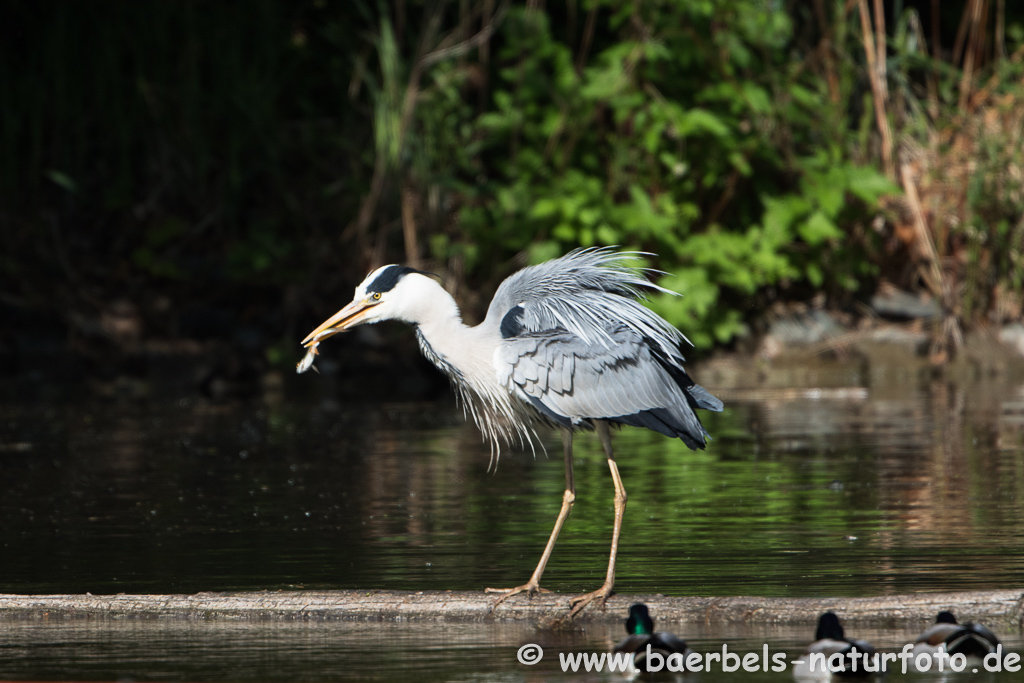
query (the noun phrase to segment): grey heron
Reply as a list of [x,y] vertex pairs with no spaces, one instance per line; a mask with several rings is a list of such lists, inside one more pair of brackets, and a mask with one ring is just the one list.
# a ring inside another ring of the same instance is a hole
[[523,445],[536,439],[535,425],[544,424],[561,427],[566,481],[560,512],[534,573],[526,584],[510,589],[487,589],[506,593],[495,605],[514,594],[541,592],[540,581],[556,540],[575,500],[572,449],[574,431],[595,429],[604,450],[615,490],[613,532],[606,578],[600,589],[572,600],[571,617],[595,599],[606,600],[613,590],[618,541],[627,498],[613,453],[608,425],[621,424],[645,427],[682,440],[691,449],[704,449],[708,436],[695,411],[699,408],[720,412],[724,404],[691,379],[684,369],[680,346],[688,340],[676,329],[641,303],[645,291],[668,291],[649,281],[646,271],[626,266],[637,254],[605,248],[577,249],[562,257],[522,269],[506,279],[498,288],[482,323],[467,327],[452,296],[430,275],[408,267],[389,265],[374,270],[356,289],[354,299],[302,340],[310,358],[319,343],[331,335],[368,323],[395,319],[414,325],[421,352],[450,379],[466,410],[498,453],[502,443]]

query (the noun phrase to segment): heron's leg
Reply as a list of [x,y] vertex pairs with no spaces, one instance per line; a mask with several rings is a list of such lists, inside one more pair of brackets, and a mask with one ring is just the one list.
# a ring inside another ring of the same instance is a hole
[[569,615],[570,619],[575,616],[593,601],[599,599],[603,604],[612,593],[615,581],[615,566],[617,555],[617,550],[627,497],[613,454],[608,422],[601,420],[594,420],[595,427],[607,457],[609,467],[615,489],[614,502],[614,526],[606,578],[603,584],[598,590],[576,598],[571,601],[572,608]]
[[566,488],[563,495],[562,505],[551,534],[538,564],[529,581],[524,585],[509,589],[497,589],[487,588],[485,592],[505,593],[495,604],[494,608],[513,595],[524,592],[531,594],[538,592],[549,592],[540,587],[539,583],[565,520],[572,508],[575,500],[575,493],[572,456],[572,431],[566,428],[562,432],[562,436],[565,466]]

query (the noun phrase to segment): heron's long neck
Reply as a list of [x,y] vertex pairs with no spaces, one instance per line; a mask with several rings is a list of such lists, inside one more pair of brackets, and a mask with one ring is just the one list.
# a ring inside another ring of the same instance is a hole
[[414,322],[417,326],[417,335],[423,354],[451,379],[465,409],[472,417],[485,436],[491,441],[495,454],[500,450],[500,442],[512,443],[515,439],[522,443],[532,442],[534,434],[528,420],[517,415],[517,408],[510,393],[500,382],[494,362],[495,353],[501,340],[498,330],[486,321],[475,327],[465,325],[454,299],[439,286],[427,301],[421,301]]
[[491,387],[477,386],[482,382],[489,384],[497,381],[493,361],[496,342],[487,338],[479,327],[469,327],[462,320],[460,311],[454,299],[439,286],[431,296],[429,303],[425,302],[416,316],[417,332],[424,355],[446,374],[469,385],[478,391],[490,391]]

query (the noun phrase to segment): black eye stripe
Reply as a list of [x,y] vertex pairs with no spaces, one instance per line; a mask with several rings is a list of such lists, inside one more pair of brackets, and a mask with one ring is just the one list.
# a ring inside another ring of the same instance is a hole
[[410,267],[393,265],[385,268],[367,287],[367,293],[382,293],[390,291],[395,287],[401,278],[410,273],[420,273],[422,272]]

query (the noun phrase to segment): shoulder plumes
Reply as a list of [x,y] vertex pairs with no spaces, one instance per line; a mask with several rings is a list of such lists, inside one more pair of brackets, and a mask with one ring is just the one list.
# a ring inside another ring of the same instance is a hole
[[505,284],[513,288],[520,281],[527,283],[539,296],[562,293],[567,290],[600,291],[633,299],[642,298],[646,290],[673,293],[651,282],[647,275],[659,272],[652,269],[630,266],[630,262],[649,255],[643,252],[620,252],[611,247],[593,247],[576,249],[561,257],[522,269],[507,279]]
[[488,314],[498,324],[510,310],[518,306],[522,308],[521,314],[517,313],[517,322],[524,333],[539,333],[557,330],[570,332],[587,342],[611,346],[613,330],[623,325],[656,343],[667,356],[680,358],[679,344],[687,339],[677,330],[640,303],[647,292],[674,293],[648,280],[649,269],[630,267],[628,263],[643,255],[638,252],[618,252],[609,247],[574,250],[562,257],[523,269],[506,279],[498,289]]

